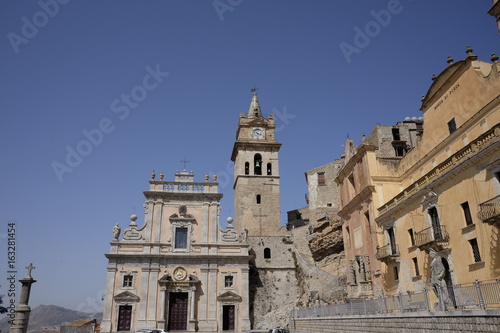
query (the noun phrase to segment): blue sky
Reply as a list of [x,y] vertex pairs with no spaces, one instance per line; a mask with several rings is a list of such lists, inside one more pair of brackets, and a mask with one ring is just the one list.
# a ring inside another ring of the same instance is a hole
[[70,1],[66,0],[16,1],[0,2],[0,78],[2,127],[0,145],[2,160],[0,167],[0,294],[7,294],[7,228],[10,221],[16,222],[16,266],[18,279],[26,275],[25,267],[31,262],[35,265],[31,305],[53,304],[91,312],[100,310],[100,299],[105,283],[107,254],[115,222],[126,228],[131,214],[137,213],[142,223],[144,196],[153,169],[170,181],[185,157],[200,182],[206,173],[218,175],[223,195],[221,221],[233,214],[231,150],[234,142],[239,113],[247,112],[251,98],[250,89],[257,85],[262,112],[276,114],[278,141],[283,144],[280,154],[282,224],[286,223],[286,211],[305,206],[306,184],[303,172],[339,158],[347,135],[358,144],[363,133],[369,134],[377,123],[391,125],[409,116],[420,116],[420,99],[430,86],[432,73],[439,74],[446,66],[447,55],[459,60],[466,57],[465,46],[470,45],[481,60],[489,61],[492,52],[500,53],[500,37],[493,17],[487,14],[492,1],[441,0],[329,1],[282,0],[158,1]]

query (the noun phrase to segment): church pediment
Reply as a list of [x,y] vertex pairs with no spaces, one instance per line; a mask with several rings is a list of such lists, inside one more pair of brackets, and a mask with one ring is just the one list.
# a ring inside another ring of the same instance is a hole
[[136,295],[128,291],[126,291],[114,296],[114,300],[117,302],[127,302],[125,303],[134,302],[139,302],[140,300],[140,298]]
[[242,301],[242,297],[233,292],[229,291],[226,292],[222,294],[217,297],[218,301],[223,302],[240,302]]
[[438,75],[434,80],[427,93],[422,101],[422,105],[421,110],[425,108],[430,100],[436,95],[437,95],[441,88],[447,84],[452,76],[454,74],[460,70],[465,64],[467,60],[463,60],[455,63],[449,66]]

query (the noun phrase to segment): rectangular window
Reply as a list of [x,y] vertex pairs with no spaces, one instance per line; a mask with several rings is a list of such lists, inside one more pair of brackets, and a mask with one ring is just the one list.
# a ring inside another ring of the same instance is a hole
[[325,179],[325,175],[324,172],[319,172],[317,173],[318,177],[318,185],[326,185]]
[[412,258],[412,259],[414,267],[415,276],[420,276],[419,268],[418,265],[418,261],[416,257]]
[[398,268],[397,266],[393,266],[394,280],[399,280],[399,275]]
[[133,280],[133,276],[131,275],[124,275],[123,280],[123,287],[132,287]]
[[356,193],[356,190],[354,176],[352,173],[348,178],[348,181],[350,185],[350,189],[349,190],[351,197],[354,197]]
[[175,248],[178,249],[187,249],[187,238],[188,228],[182,227],[177,227],[175,231]]
[[232,288],[233,286],[233,276],[225,276],[225,287],[228,288]]
[[394,145],[395,152],[395,156],[399,157],[403,157],[405,155],[406,151],[405,146],[403,145]]
[[399,128],[393,128],[392,131],[393,140],[395,141],[399,141],[400,139],[400,132]]
[[456,131],[457,127],[456,126],[455,118],[452,118],[448,123],[448,127],[450,135],[451,134]]
[[476,238],[473,239],[469,240],[469,242],[471,246],[475,262],[482,262],[478,244]]
[[392,228],[388,228],[387,230],[388,242],[390,245],[391,255],[397,255],[397,247],[396,242],[394,229]]
[[409,230],[408,228],[408,233],[410,237],[411,245],[414,246],[415,244],[415,240],[413,230],[411,227]]
[[466,224],[467,226],[473,224],[472,218],[468,202],[465,202],[461,204],[461,206],[463,210],[464,215]]

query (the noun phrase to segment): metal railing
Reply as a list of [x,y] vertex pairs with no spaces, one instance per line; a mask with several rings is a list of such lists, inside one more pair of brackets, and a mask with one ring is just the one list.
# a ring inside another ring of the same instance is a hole
[[450,287],[436,288],[435,290],[427,289],[418,292],[400,293],[398,295],[382,297],[370,299],[349,299],[341,304],[336,304],[320,307],[297,309],[293,310],[291,314],[292,318],[302,318],[376,314],[443,311],[468,310],[485,310],[500,309],[500,279],[480,282],[476,281],[472,283],[457,285]]
[[444,225],[440,225],[440,226],[436,228],[432,227],[427,228],[414,234],[415,242],[416,246],[421,246],[435,242],[442,241],[446,242],[450,238],[446,230]]
[[381,260],[399,256],[399,250],[397,245],[387,244],[387,245],[380,247],[377,248],[376,257],[379,260]]
[[500,222],[500,196],[491,199],[487,201],[480,204],[479,207],[478,218],[485,222]]

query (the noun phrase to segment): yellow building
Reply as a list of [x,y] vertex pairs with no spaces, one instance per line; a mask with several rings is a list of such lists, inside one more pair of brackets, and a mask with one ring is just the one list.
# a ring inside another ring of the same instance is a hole
[[[449,58],[449,66],[437,76],[433,76],[433,82],[422,101],[424,131],[419,141],[398,163],[389,184],[382,186],[378,194],[382,197],[383,204],[378,207],[376,221],[379,228],[379,252],[377,256],[382,263],[382,271],[386,291],[390,294],[401,292],[431,289],[431,258],[428,251],[434,250],[446,270],[442,280],[449,286],[500,277],[500,142],[500,65],[496,56],[492,55],[492,63],[479,61],[468,46],[466,59],[455,63]],[[398,253],[384,253],[381,248],[388,245],[399,248]],[[449,301],[453,304],[453,294]],[[394,235],[387,237],[388,232]]]

